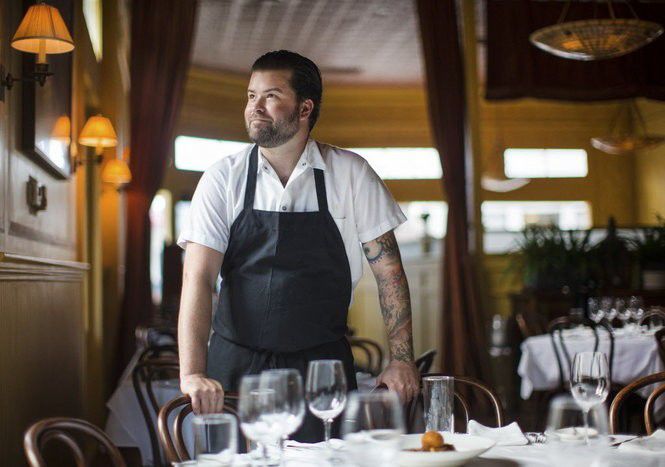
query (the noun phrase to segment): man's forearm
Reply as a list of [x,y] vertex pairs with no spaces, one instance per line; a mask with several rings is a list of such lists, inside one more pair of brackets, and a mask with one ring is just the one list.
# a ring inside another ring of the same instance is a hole
[[400,265],[390,271],[386,271],[377,278],[381,311],[387,332],[391,359],[401,361],[412,362],[414,358],[413,352],[412,319],[409,286],[403,269]]
[[189,278],[185,275],[183,282],[183,287],[178,324],[178,337],[180,361],[180,371],[181,377],[193,374],[205,374],[206,368],[207,345],[210,332],[212,311],[212,288],[206,281]]

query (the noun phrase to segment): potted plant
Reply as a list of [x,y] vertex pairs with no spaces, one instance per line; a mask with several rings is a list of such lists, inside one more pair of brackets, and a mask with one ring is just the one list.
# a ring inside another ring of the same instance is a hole
[[643,228],[636,232],[636,236],[632,241],[633,248],[641,270],[642,288],[645,290],[661,290],[665,289],[665,220],[662,216],[657,216],[657,225]]

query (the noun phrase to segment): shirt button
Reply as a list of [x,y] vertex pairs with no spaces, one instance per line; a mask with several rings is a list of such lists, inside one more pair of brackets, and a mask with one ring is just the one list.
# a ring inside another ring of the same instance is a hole
[[268,170],[267,166],[263,166],[263,168],[266,172]]
[[281,207],[282,211],[286,211],[287,209],[287,207],[285,206],[283,206]]
[[306,162],[304,162],[300,165],[305,166],[306,164]]

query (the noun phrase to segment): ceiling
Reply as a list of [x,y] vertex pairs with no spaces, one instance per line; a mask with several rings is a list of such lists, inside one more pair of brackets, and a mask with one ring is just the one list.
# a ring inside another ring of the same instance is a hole
[[422,82],[424,74],[417,16],[414,2],[407,0],[200,0],[192,62],[196,66],[244,74],[248,72],[254,60],[264,53],[272,50],[287,49],[303,54],[318,64],[327,83],[380,84],[416,84]]

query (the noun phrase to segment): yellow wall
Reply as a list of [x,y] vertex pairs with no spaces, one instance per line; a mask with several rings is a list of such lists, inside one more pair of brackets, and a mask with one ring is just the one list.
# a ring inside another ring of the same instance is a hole
[[[644,150],[636,155],[636,172],[635,185],[638,199],[637,222],[641,224],[654,224],[656,213],[665,216],[665,144],[649,150]],[[641,100],[638,105],[645,119],[648,132],[661,135],[665,134],[665,103],[661,102]]]

